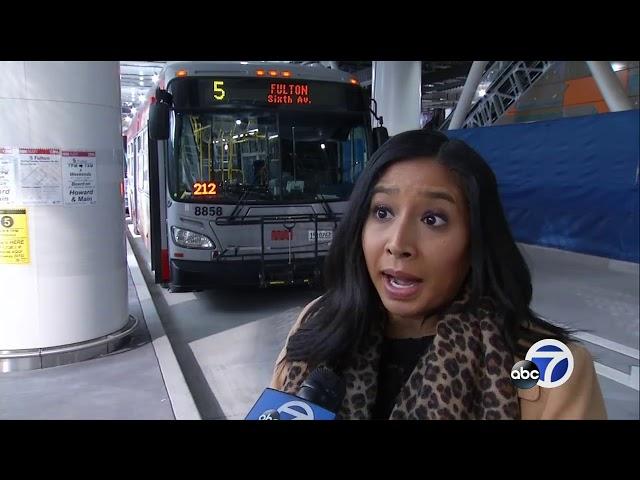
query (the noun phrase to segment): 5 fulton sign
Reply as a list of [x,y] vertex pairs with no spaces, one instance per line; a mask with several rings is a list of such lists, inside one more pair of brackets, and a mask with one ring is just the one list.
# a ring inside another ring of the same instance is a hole
[[92,151],[69,151],[56,148],[26,148],[0,147],[0,205],[4,206],[74,205],[95,204],[97,199],[97,176],[96,153]]
[[311,104],[311,100],[309,96],[309,86],[306,84],[296,84],[272,83],[269,89],[269,93],[267,97],[267,103],[274,104],[272,103],[307,104]]
[[17,152],[13,148],[0,147],[0,205],[8,205],[16,203],[16,174]]
[[537,342],[529,348],[524,360],[517,362],[513,367],[511,373],[512,381],[517,388],[528,389],[536,385],[546,388],[553,388],[561,386],[570,378],[574,367],[574,360],[570,349],[563,343],[554,339],[545,339]]
[[95,204],[97,195],[96,186],[96,157],[95,152],[77,151],[62,151],[63,163],[62,162],[63,171],[63,177],[65,182],[64,189],[65,204]]
[[27,213],[26,209],[0,209],[0,264],[30,264],[28,224]]

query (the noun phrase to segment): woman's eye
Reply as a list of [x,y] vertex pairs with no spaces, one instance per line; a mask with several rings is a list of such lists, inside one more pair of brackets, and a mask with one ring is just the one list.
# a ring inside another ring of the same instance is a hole
[[376,218],[381,219],[386,219],[389,213],[389,210],[385,207],[380,206],[376,206],[375,208],[374,206],[374,214]]
[[424,217],[423,218],[424,223],[425,223],[430,226],[435,226],[437,227],[446,224],[446,219],[439,215],[433,214],[429,214]]

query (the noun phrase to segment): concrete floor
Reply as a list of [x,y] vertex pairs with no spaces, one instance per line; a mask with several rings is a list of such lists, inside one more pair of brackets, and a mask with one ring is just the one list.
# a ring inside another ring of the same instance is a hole
[[534,285],[533,308],[540,314],[556,323],[562,323],[588,332],[632,348],[638,349],[640,341],[639,334],[639,282],[638,265],[620,262],[613,262],[596,257],[560,251],[553,249],[523,245],[522,248],[530,266]]
[[303,306],[314,298],[320,295],[319,291],[304,287],[294,288],[212,290],[192,293],[169,293],[167,289],[151,283],[151,276],[147,266],[149,258],[140,238],[132,238],[132,248],[144,266],[142,270],[164,327],[200,414],[203,419],[238,419],[244,417],[268,382],[271,368],[293,321]]
[[126,347],[109,355],[83,362],[43,369],[0,374],[0,419],[102,419],[106,420],[149,419],[175,419],[164,382],[142,313],[134,285],[129,273],[129,313],[140,320],[139,326]]

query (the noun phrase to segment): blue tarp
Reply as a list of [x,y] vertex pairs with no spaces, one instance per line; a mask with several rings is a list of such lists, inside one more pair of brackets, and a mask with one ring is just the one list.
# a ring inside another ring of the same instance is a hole
[[640,133],[640,114],[638,110],[529,123],[448,131],[447,136],[465,140],[482,155],[495,172],[506,213],[516,241],[639,263],[639,200],[638,177]]

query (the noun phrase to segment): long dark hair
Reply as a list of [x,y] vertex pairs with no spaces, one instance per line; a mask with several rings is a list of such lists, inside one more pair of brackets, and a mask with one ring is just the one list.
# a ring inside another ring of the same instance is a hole
[[504,317],[503,334],[511,352],[523,358],[529,345],[542,338],[555,338],[564,342],[569,340],[571,332],[543,320],[530,309],[532,287],[529,269],[511,234],[499,196],[495,174],[480,155],[463,141],[450,139],[440,132],[425,130],[414,130],[401,133],[391,138],[377,150],[357,181],[346,212],[336,232],[324,266],[325,294],[309,308],[302,321],[301,327],[290,337],[287,347],[286,358],[291,361],[304,361],[313,366],[323,362],[338,365],[347,360],[363,341],[373,319],[385,318],[386,312],[367,271],[361,240],[362,231],[369,211],[373,188],[386,169],[393,163],[416,157],[431,157],[456,173],[467,200],[470,216],[470,270],[471,306],[484,296],[490,297]]

